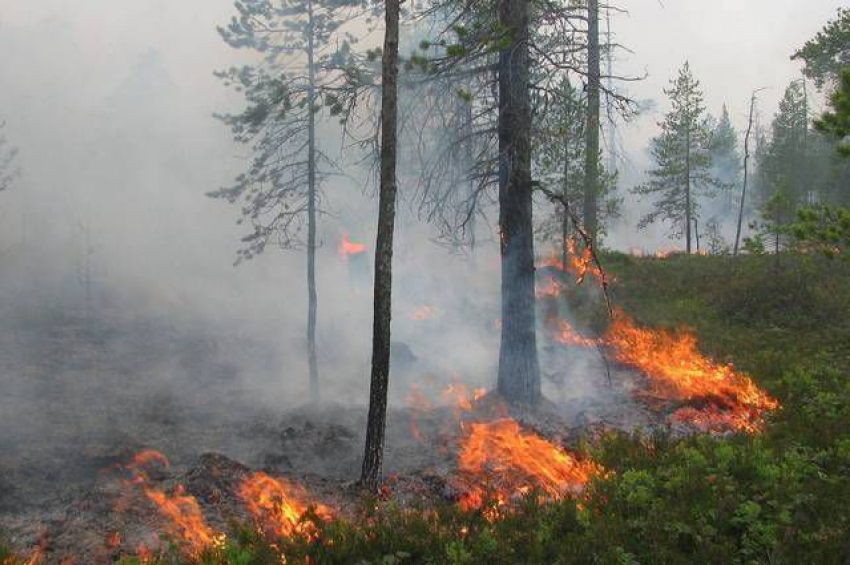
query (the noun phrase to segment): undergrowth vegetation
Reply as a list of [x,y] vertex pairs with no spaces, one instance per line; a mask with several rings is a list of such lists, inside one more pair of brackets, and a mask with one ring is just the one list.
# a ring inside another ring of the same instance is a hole
[[[365,502],[364,515],[356,521],[315,522],[316,539],[263,540],[250,528],[240,528],[224,546],[198,559],[200,563],[241,565],[274,563],[383,564],[511,564],[518,563],[659,564],[748,564],[847,563],[850,559],[850,399],[850,263],[805,256],[760,257],[672,257],[664,261],[609,254],[604,261],[614,277],[615,302],[642,323],[654,326],[690,326],[698,332],[704,350],[718,359],[733,361],[781,401],[782,408],[770,416],[762,434],[673,438],[665,433],[611,433],[583,447],[610,472],[592,481],[581,499],[541,504],[532,494],[496,521],[488,521],[481,512],[463,512],[451,506],[414,510]],[[601,323],[593,310],[576,308],[587,329]],[[186,563],[174,553],[156,558],[159,564]],[[124,558],[124,565],[143,564],[138,558]]]

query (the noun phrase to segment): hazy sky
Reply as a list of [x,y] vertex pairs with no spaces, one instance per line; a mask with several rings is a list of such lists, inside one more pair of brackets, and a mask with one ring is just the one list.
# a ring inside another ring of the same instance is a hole
[[[215,28],[226,23],[235,11],[230,0],[0,0],[0,118],[8,119],[10,134],[20,146],[27,185],[54,186],[74,178],[63,191],[91,192],[92,178],[79,178],[81,172],[91,173],[84,159],[101,151],[103,140],[96,130],[120,125],[119,134],[134,137],[156,127],[167,131],[159,135],[178,142],[182,170],[172,172],[184,186],[179,190],[166,185],[175,179],[149,178],[147,184],[158,188],[152,193],[134,194],[138,206],[147,208],[166,231],[179,229],[176,220],[201,205],[210,231],[232,254],[234,210],[204,198],[202,193],[225,183],[243,166],[225,128],[211,119],[211,113],[225,111],[239,102],[211,73],[236,61],[233,51],[220,40]],[[727,102],[733,121],[742,127],[751,90],[766,87],[760,98],[764,122],[768,124],[786,85],[799,76],[799,64],[788,59],[791,53],[819,30],[845,2],[834,0],[622,0],[620,4],[629,13],[615,15],[613,26],[617,41],[634,51],[618,55],[617,73],[649,76],[643,81],[624,85],[634,99],[655,99],[660,106],[621,131],[633,168],[622,177],[633,177],[645,168],[645,149],[666,104],[661,90],[687,58],[702,83],[709,109],[715,114]],[[156,104],[138,100],[139,116],[113,116],[105,120],[100,109],[130,81],[152,51],[170,83],[167,89],[143,95],[157,97]],[[140,224],[133,233],[142,234],[149,226]],[[154,169],[137,164],[141,172]],[[10,204],[17,196],[3,196]],[[147,115],[158,111],[164,118]]]

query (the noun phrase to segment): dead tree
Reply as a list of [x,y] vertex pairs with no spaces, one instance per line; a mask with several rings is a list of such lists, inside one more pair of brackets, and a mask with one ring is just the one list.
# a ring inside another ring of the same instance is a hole
[[748,185],[750,153],[749,146],[751,136],[754,125],[754,116],[755,112],[756,96],[759,90],[753,92],[750,103],[748,118],[748,125],[744,142],[743,176],[743,180],[739,210],[738,214],[733,256],[737,256],[739,251],[739,246],[742,228],[746,197]]
[[393,239],[395,219],[397,186],[396,181],[398,104],[397,91],[400,0],[386,0],[385,5],[385,33],[382,60],[381,150],[379,209],[375,263],[372,358],[369,407],[365,450],[361,478],[362,487],[371,492],[378,492],[381,481],[390,367],[392,267]]

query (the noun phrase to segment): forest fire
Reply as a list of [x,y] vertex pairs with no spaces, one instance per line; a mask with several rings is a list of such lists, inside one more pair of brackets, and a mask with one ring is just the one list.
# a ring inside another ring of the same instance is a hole
[[141,487],[147,497],[166,520],[164,526],[166,535],[175,540],[181,541],[191,556],[197,556],[210,547],[221,544],[224,540],[224,535],[216,532],[208,526],[198,503],[194,497],[186,493],[182,485],[178,485],[171,494],[149,485],[148,469],[156,464],[168,469],[170,461],[162,454],[153,450],[145,450],[135,455],[126,468],[132,475],[127,484]]
[[550,267],[563,272],[569,272],[576,276],[576,282],[580,285],[584,280],[588,273],[601,282],[603,275],[602,271],[594,262],[592,251],[588,248],[584,248],[580,254],[578,251],[578,243],[575,238],[570,238],[565,242],[566,250],[566,262],[554,252],[540,263],[540,267]]
[[538,285],[535,290],[535,294],[537,298],[557,298],[561,293],[563,289],[563,285],[556,280],[555,278],[550,276],[551,277],[547,277],[546,282],[542,285]]
[[507,418],[485,423],[481,422],[472,423],[468,433],[461,441],[459,457],[459,471],[467,489],[459,502],[464,509],[478,509],[489,499],[493,499],[498,506],[505,506],[512,499],[536,489],[555,499],[581,491],[592,476],[601,472],[601,468],[593,462],[580,460],[568,452],[533,433],[524,431],[515,420]]
[[612,348],[617,361],[635,367],[649,376],[652,386],[652,395],[662,399],[671,399],[701,404],[703,408],[680,411],[674,418],[688,421],[701,428],[713,430],[728,427],[734,430],[758,431],[765,412],[778,408],[779,403],[757,387],[749,377],[735,371],[732,366],[719,364],[703,356],[698,349],[696,336],[690,331],[680,330],[676,332],[640,328],[625,313],[618,311],[604,338],[606,344]]
[[328,507],[313,501],[305,489],[282,478],[275,478],[263,472],[257,472],[246,478],[239,488],[239,495],[253,517],[258,529],[268,535],[280,538],[290,537],[294,535],[303,535],[310,538],[316,534],[312,523],[304,519],[310,510],[318,517],[327,520],[333,517],[334,512]]
[[365,244],[353,242],[348,234],[342,235],[338,249],[338,254],[341,259],[344,260],[351,256],[358,255],[366,252],[366,248]]
[[652,389],[646,396],[663,401],[671,400],[690,404],[673,413],[672,419],[690,424],[705,431],[731,430],[753,432],[760,430],[764,413],[778,408],[779,403],[757,387],[749,377],[735,371],[732,366],[719,364],[702,355],[697,346],[697,338],[692,332],[684,330],[670,331],[638,327],[628,315],[618,309],[606,333],[599,339],[586,338],[577,333],[567,321],[561,319],[555,339],[567,345],[582,346],[604,345],[611,350],[616,361],[640,370],[649,380]]
[[595,346],[599,343],[598,340],[584,337],[577,333],[569,323],[565,320],[559,320],[556,334],[554,336],[557,341],[566,345],[581,346],[588,347]]

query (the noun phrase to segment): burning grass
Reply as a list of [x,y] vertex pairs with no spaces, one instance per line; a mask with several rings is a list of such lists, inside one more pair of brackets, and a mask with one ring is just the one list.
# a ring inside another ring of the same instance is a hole
[[696,334],[687,330],[672,331],[639,327],[631,317],[618,309],[606,332],[598,339],[583,337],[564,320],[560,321],[555,339],[567,345],[587,347],[603,345],[616,361],[635,368],[647,377],[650,389],[640,394],[651,402],[673,402],[686,404],[670,416],[672,420],[686,423],[704,431],[718,431],[729,430],[751,432],[759,431],[765,414],[778,408],[779,402],[760,389],[748,376],[736,371],[732,365],[719,364],[703,355],[698,348]]
[[470,424],[468,433],[462,438],[458,455],[460,479],[465,488],[460,501],[461,507],[467,510],[481,508],[488,499],[495,501],[497,507],[506,506],[513,500],[534,490],[540,490],[553,499],[559,499],[568,494],[575,494],[581,491],[592,476],[600,473],[600,467],[591,461],[582,461],[562,448],[531,432],[525,431],[514,419],[501,419],[490,422],[474,422]]

